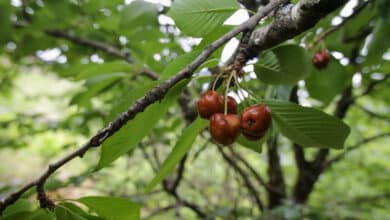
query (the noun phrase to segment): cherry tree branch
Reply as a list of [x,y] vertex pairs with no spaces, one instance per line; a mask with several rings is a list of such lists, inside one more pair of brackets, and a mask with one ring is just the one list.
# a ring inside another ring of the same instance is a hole
[[252,56],[256,56],[260,51],[274,46],[286,40],[294,37],[315,26],[318,21],[344,4],[349,0],[301,0],[296,4],[288,4],[276,11],[273,22],[256,30],[252,35],[250,43],[250,48]]
[[134,61],[133,59],[128,52],[123,52],[117,48],[108,44],[102,42],[89,39],[80,37],[75,35],[68,31],[60,30],[48,30],[44,31],[49,35],[57,38],[61,38],[72,41],[73,42],[80,45],[85,46],[106,52],[106,53],[119,58],[128,62],[129,63],[133,63]]
[[163,82],[154,88],[142,97],[135,101],[133,105],[126,111],[120,114],[114,121],[110,122],[108,126],[100,130],[82,146],[80,148],[54,163],[49,165],[46,171],[40,176],[19,190],[7,197],[4,201],[0,203],[0,214],[10,205],[19,199],[22,194],[32,187],[36,186],[40,201],[41,206],[45,208],[50,208],[54,205],[44,193],[44,186],[48,178],[56,171],[65,164],[77,157],[82,157],[86,152],[92,148],[100,146],[105,140],[114,134],[125,125],[128,121],[133,119],[138,113],[142,112],[150,105],[158,101],[162,100],[170,88],[174,86],[182,80],[191,77],[193,73],[213,52],[226,43],[232,38],[243,31],[252,29],[257,25],[259,21],[278,6],[288,1],[286,0],[275,0],[263,7],[253,16],[245,22],[230,31],[209,45],[188,65],[174,76]]
[[[60,30],[49,30],[45,31],[45,33],[53,37],[65,39],[77,44],[95,49],[100,50],[112,56],[116,57],[125,61],[129,63],[134,63],[134,61],[129,52],[125,52],[109,44],[102,42],[77,36],[73,34],[68,31]],[[149,69],[145,68],[142,71],[142,73],[152,79],[157,80],[160,76]]]
[[[57,38],[68,40],[73,43],[79,45],[84,46],[104,52],[111,56],[116,57],[129,63],[135,63],[129,52],[125,52],[116,47],[104,42],[94,40],[78,36],[73,34],[69,31],[61,30],[46,30],[43,32],[50,36]],[[140,73],[154,80],[158,80],[159,76],[158,74],[147,68],[143,68]],[[30,25],[31,21],[18,21],[13,24],[15,28],[24,28]]]

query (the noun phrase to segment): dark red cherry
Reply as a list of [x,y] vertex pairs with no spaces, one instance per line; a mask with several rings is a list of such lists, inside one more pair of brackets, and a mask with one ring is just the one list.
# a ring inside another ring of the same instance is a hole
[[318,69],[322,69],[326,68],[329,62],[329,56],[328,52],[324,51],[317,51],[319,52],[315,53],[312,59],[312,62],[314,66]]
[[266,133],[270,126],[272,122],[271,112],[267,106],[262,104],[258,104],[258,105],[251,106],[243,110],[240,120],[241,131],[246,138],[250,140],[257,140],[263,137]]
[[[202,118],[209,119],[212,114],[217,113],[224,113],[224,96],[223,96],[217,92],[212,90],[209,90],[202,94],[199,100],[197,105],[199,114]],[[233,97],[229,96],[228,97],[227,107],[228,109],[228,114],[237,114],[237,103]]]
[[237,115],[233,114],[228,114],[226,115],[222,113],[216,113],[211,116],[209,130],[212,137],[216,142],[221,144],[224,145],[229,145],[233,143],[238,137],[240,133],[240,120]]
[[223,112],[224,108],[224,97],[217,92],[212,90],[209,90],[204,93],[201,96],[197,104],[199,116],[206,119],[209,119],[211,115],[216,114],[214,113],[219,113]]
[[237,114],[237,109],[238,109],[237,105],[238,107],[237,103],[233,97],[229,96],[228,95],[228,100],[227,104],[228,108],[228,114]]

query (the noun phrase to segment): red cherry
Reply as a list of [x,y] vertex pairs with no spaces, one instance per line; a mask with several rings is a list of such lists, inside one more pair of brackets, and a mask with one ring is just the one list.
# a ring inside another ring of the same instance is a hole
[[271,114],[269,108],[265,105],[259,104],[257,105],[251,106],[243,110],[240,120],[241,130],[244,136],[250,140],[257,140],[263,137],[266,133],[271,124],[272,120]]
[[217,113],[223,112],[224,108],[224,100],[223,96],[216,92],[212,90],[209,90],[204,93],[201,96],[197,104],[199,116],[208,120],[212,114]]
[[329,54],[325,51],[317,51],[319,52],[315,53],[312,59],[312,62],[314,66],[318,69],[322,69],[326,68],[329,62]]
[[[223,113],[224,111],[224,97],[217,92],[216,92],[212,90],[209,90],[204,93],[201,96],[198,102],[198,110],[199,114],[202,118],[209,119],[211,115],[215,114],[216,113]],[[228,95],[228,100],[227,104],[228,110],[228,114],[237,114],[237,103],[233,97],[229,96]]]
[[228,109],[228,114],[237,114],[237,109],[238,109],[237,105],[238,107],[237,103],[233,97],[229,96],[228,97],[227,107]]
[[232,144],[236,140],[240,133],[240,120],[237,115],[231,114],[216,113],[211,116],[210,121],[209,132],[210,130],[211,135],[216,142],[221,144],[224,145],[228,145]]

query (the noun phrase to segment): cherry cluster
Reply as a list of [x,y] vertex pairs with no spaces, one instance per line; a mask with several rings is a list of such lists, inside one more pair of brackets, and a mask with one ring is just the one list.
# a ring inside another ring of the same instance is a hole
[[259,140],[265,135],[272,122],[270,110],[266,105],[259,104],[248,107],[244,109],[239,117],[237,114],[237,103],[233,97],[227,96],[226,106],[227,108],[225,112],[225,97],[213,90],[209,90],[202,94],[198,102],[198,110],[200,117],[210,120],[209,130],[212,137],[216,142],[225,145],[229,145],[235,142],[235,141],[241,133],[249,140]]

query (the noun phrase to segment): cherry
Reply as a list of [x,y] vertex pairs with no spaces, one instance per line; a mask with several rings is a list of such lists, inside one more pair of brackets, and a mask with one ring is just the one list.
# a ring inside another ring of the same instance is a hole
[[266,105],[260,104],[252,106],[251,106],[243,110],[240,120],[241,130],[243,134],[247,139],[252,140],[257,140],[262,138],[266,133],[271,124],[272,120],[271,114],[269,109]]
[[317,51],[319,52],[315,53],[312,59],[312,62],[314,66],[318,69],[322,69],[326,68],[329,62],[329,54],[325,51]]
[[228,114],[237,114],[237,109],[238,109],[237,105],[238,107],[237,103],[233,97],[229,96],[228,97],[227,106],[228,112],[227,110]]
[[211,135],[216,142],[221,144],[224,145],[230,145],[236,140],[240,133],[240,120],[237,115],[233,114],[228,114],[226,115],[222,113],[216,113],[211,116],[210,121],[209,132],[210,130]]
[[[223,113],[224,111],[224,97],[217,92],[212,90],[209,90],[204,93],[201,96],[199,100],[197,105],[199,114],[202,118],[209,119],[212,114],[217,113]],[[237,103],[233,97],[229,96],[228,97],[227,105],[228,109],[228,114],[237,114]]]
[[211,115],[215,113],[219,113],[223,112],[224,108],[224,97],[215,91],[211,90],[209,90],[204,93],[201,96],[197,104],[198,110],[200,117],[207,119],[209,119]]

